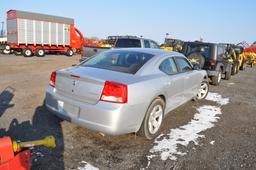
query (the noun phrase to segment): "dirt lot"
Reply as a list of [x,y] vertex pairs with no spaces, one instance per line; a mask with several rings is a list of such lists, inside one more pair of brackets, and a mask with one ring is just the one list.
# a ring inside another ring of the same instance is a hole
[[[75,169],[83,167],[86,169],[86,163],[81,161],[85,161],[97,168],[102,169],[139,169],[147,167],[148,163],[147,156],[151,155],[149,151],[155,145],[154,141],[148,141],[133,134],[112,137],[106,136],[102,136],[98,133],[82,128],[65,121],[63,121],[49,113],[42,104],[44,99],[45,91],[48,84],[50,73],[54,70],[61,68],[70,66],[78,62],[78,56],[70,58],[63,56],[49,56],[42,58],[25,58],[21,56],[8,55],[6,56],[0,54],[0,137],[8,135],[17,140],[30,140],[42,138],[47,135],[54,135],[57,139],[57,147],[54,149],[48,149],[40,147],[33,150],[33,156],[32,169]],[[211,92],[215,92],[220,94],[224,97],[229,98],[230,102],[226,105],[221,106],[222,113],[219,120],[214,123],[215,126],[206,130],[201,133],[205,138],[198,138],[198,146],[191,142],[186,146],[182,146],[178,145],[178,149],[186,153],[184,156],[177,156],[176,160],[167,159],[166,161],[161,160],[160,155],[152,158],[148,169],[256,169],[256,90],[255,86],[256,80],[256,68],[246,68],[246,71],[242,71],[229,81],[223,81],[219,87],[215,87],[211,86]],[[169,133],[171,129],[178,128],[189,123],[193,118],[199,107],[205,105],[218,105],[211,101],[205,100],[201,102],[190,102],[170,113],[165,120],[162,130],[163,136]]]

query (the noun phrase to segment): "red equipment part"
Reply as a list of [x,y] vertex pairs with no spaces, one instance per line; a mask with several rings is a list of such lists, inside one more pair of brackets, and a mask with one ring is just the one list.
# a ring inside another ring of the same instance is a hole
[[0,138],[0,170],[29,170],[30,168],[30,161],[31,159],[30,154],[31,154],[29,149],[24,150],[20,152],[15,155],[13,151],[13,147],[11,138],[9,137],[3,137],[5,138]]
[[256,47],[250,46],[252,47],[245,48],[244,51],[245,52],[249,52],[256,53]]

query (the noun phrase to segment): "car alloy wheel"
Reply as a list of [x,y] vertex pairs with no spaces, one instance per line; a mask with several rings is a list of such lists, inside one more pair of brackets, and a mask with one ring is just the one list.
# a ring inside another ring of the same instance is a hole
[[198,93],[197,95],[197,99],[199,100],[204,99],[207,95],[209,90],[209,86],[207,82],[202,82]]
[[148,125],[148,129],[151,134],[156,134],[154,133],[158,132],[159,129],[162,123],[163,117],[163,109],[161,105],[156,105],[152,110],[149,117]]

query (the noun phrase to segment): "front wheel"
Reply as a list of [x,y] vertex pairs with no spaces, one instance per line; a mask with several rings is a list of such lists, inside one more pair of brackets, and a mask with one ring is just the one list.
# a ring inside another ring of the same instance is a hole
[[74,55],[74,53],[72,49],[68,49],[66,53],[67,56],[70,57]]
[[201,100],[205,98],[206,98],[207,94],[208,96],[209,88],[209,83],[207,81],[203,81],[200,86],[199,92],[198,93],[195,99],[197,100]]
[[231,70],[230,68],[227,72],[226,70],[225,76],[225,80],[230,80],[231,76]]
[[158,134],[161,127],[164,115],[164,105],[165,107],[164,101],[160,98],[156,98],[150,105],[147,111],[144,119],[140,128],[139,133],[140,134],[150,140],[155,138]]

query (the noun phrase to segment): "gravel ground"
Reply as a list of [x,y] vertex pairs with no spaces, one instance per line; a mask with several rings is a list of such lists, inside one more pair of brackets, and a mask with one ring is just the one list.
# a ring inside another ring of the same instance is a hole
[[[46,88],[48,84],[50,73],[54,70],[67,67],[73,64],[78,63],[79,57],[75,56],[70,58],[63,56],[47,56],[43,58],[25,58],[21,56],[7,55],[0,54],[0,137],[8,135],[14,139],[23,141],[42,138],[48,135],[54,135],[57,140],[57,148],[51,149],[40,147],[33,149],[32,160],[32,169],[75,169],[83,167],[86,169],[86,162],[100,169],[139,169],[147,167],[148,164],[147,155],[150,155],[150,149],[155,145],[153,141],[148,141],[134,134],[118,136],[103,136],[96,132],[91,131],[62,120],[54,116],[45,109],[43,102]],[[186,153],[184,156],[177,156],[176,160],[167,159],[166,161],[161,160],[160,156],[153,157],[148,169],[256,169],[256,91],[255,85],[256,79],[256,69],[247,67],[245,71],[241,71],[238,75],[232,77],[231,81],[222,81],[221,85],[217,87],[211,86],[211,92],[215,92],[230,99],[230,104],[221,106],[222,113],[219,120],[215,124],[215,126],[202,132],[203,138],[198,139],[198,146],[191,142],[186,147],[178,145],[178,149]],[[192,120],[199,107],[205,105],[218,105],[214,102],[205,100],[200,102],[189,102],[169,114],[165,120],[162,129],[163,137],[170,132],[170,129],[178,128],[187,124]]]

